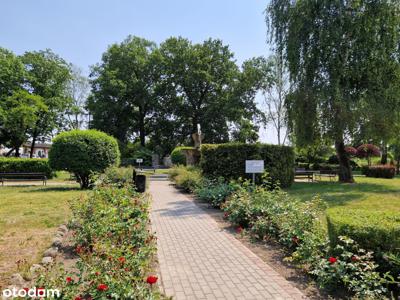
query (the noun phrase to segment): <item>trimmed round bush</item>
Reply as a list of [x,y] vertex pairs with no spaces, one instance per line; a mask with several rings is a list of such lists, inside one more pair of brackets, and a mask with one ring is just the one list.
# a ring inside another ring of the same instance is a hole
[[59,134],[54,140],[49,154],[49,162],[51,167],[56,170],[65,170],[74,173],[78,181],[83,189],[92,186],[93,182],[92,176],[102,172],[108,167],[114,165],[118,165],[120,161],[120,154],[117,141],[112,137],[102,132],[95,130],[74,130]]
[[400,215],[398,212],[380,211],[372,211],[359,209],[339,208],[332,208],[327,211],[328,228],[330,241],[334,244],[338,243],[339,236],[347,236],[356,241],[359,245],[365,249],[377,252],[394,251],[392,250],[400,249]]
[[176,147],[171,153],[171,160],[173,164],[178,165],[186,165],[186,157],[184,151],[185,150],[190,150],[194,149],[193,147],[183,146],[178,146],[180,147]]

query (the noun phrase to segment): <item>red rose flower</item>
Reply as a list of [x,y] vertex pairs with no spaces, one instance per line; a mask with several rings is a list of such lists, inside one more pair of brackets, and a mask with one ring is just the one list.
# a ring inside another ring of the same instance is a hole
[[95,275],[98,276],[100,275],[100,272],[95,272]]
[[239,234],[242,233],[243,229],[240,225],[239,227],[236,228],[236,232]]
[[329,259],[328,259],[331,264],[333,264],[337,262],[337,259],[334,257],[329,257]]
[[97,286],[97,290],[101,291],[105,291],[108,290],[108,286],[105,284],[100,284]]
[[352,255],[354,256],[351,256],[351,260],[354,262],[357,262],[359,260],[356,256]]
[[150,275],[152,276],[148,276],[146,282],[151,285],[156,283],[158,279],[158,277],[156,276]]
[[75,250],[77,254],[78,252],[78,254],[81,253],[83,251],[83,247],[78,245]]
[[119,257],[118,259],[121,264],[123,264],[125,261],[126,260],[125,257]]
[[76,296],[74,300],[83,300],[83,298],[79,296],[77,296],[77,298]]
[[66,280],[67,284],[68,283],[72,282],[72,278],[71,277],[67,277]]

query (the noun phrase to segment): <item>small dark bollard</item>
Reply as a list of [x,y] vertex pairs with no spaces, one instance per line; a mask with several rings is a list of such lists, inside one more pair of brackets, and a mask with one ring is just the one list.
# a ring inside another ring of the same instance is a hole
[[144,193],[146,189],[146,176],[144,175],[136,175],[135,178],[135,183],[136,191],[142,193]]

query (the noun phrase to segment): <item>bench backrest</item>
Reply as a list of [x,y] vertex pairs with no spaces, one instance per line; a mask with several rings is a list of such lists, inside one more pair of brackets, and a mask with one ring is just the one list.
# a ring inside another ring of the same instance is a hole
[[337,175],[338,173],[338,171],[334,170],[320,170],[320,174],[333,175]]
[[46,174],[44,173],[27,173],[17,172],[13,173],[9,172],[7,173],[0,173],[0,178],[46,178]]

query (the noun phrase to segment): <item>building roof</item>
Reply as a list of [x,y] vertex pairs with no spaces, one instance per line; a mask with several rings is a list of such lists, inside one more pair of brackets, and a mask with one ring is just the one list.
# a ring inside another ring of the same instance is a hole
[[[35,143],[35,148],[51,148],[51,144],[43,143]],[[27,147],[27,148],[31,147],[31,143],[25,143],[24,142],[23,147]]]

